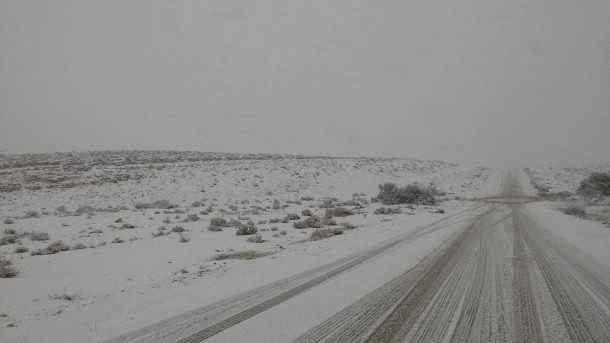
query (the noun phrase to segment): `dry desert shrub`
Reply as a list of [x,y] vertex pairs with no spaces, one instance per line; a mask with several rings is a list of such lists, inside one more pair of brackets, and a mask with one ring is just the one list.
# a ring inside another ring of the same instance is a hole
[[228,253],[223,253],[217,254],[214,258],[214,260],[224,260],[231,259],[246,260],[250,260],[271,255],[273,253],[267,252],[257,252],[253,250],[249,250],[245,251],[240,251]]
[[255,225],[252,221],[248,221],[246,224],[240,223],[237,230],[236,231],[236,235],[251,235],[256,234],[258,230]]
[[70,250],[70,247],[62,242],[63,241],[56,241],[51,243],[45,248],[36,250],[31,252],[32,257],[33,256],[42,255],[49,255],[56,254],[63,251],[67,251]]
[[343,234],[343,230],[339,229],[319,229],[314,231],[311,235],[310,239],[314,241],[329,238],[334,236],[337,235]]
[[321,228],[323,225],[321,218],[318,216],[310,216],[301,221],[297,221],[293,223],[293,227],[297,229],[314,228]]
[[17,276],[18,272],[16,268],[12,265],[12,261],[8,260],[4,256],[0,256],[0,278],[12,278]]
[[418,184],[410,184],[404,187],[398,187],[393,183],[386,183],[379,186],[379,193],[373,200],[377,202],[380,202],[385,205],[408,204],[428,205],[432,205],[436,203],[435,195],[437,192],[433,186],[425,187]]
[[34,232],[33,230],[30,234],[30,240],[35,241],[46,241],[50,239],[50,235],[48,233],[40,232]]

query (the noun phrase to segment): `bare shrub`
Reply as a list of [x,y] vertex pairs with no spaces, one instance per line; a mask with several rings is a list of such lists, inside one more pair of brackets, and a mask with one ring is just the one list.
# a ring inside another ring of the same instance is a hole
[[167,200],[159,200],[152,203],[136,203],[135,206],[136,209],[172,209],[178,207],[178,205],[174,204]]
[[88,248],[86,247],[88,246],[82,243],[79,243],[75,245],[72,248],[72,250],[80,250]]
[[200,220],[200,217],[195,214],[188,214],[186,220],[192,222],[196,222]]
[[181,243],[186,243],[190,241],[190,238],[182,233],[179,233],[180,238],[179,241]]
[[583,204],[575,202],[570,202],[566,207],[562,208],[561,209],[562,212],[568,215],[571,215],[580,217],[584,217],[586,214],[585,206]]
[[286,215],[284,219],[285,222],[296,220],[299,220],[300,218],[301,217],[297,214],[293,213],[290,213]]
[[274,199],[273,202],[272,208],[275,210],[277,210],[281,208],[281,204],[279,200],[278,199]]
[[29,210],[31,211],[27,211],[25,215],[25,218],[39,218],[40,216],[39,212],[34,210]]
[[333,208],[330,208],[325,211],[329,216],[334,217],[343,217],[350,216],[354,214],[353,211],[344,207],[337,207]]
[[610,173],[591,173],[587,178],[582,181],[577,191],[578,193],[588,197],[599,196],[610,196]]
[[241,223],[236,231],[236,235],[249,235],[256,234],[258,230],[255,225],[252,221],[250,221],[242,225]]
[[153,238],[165,236],[170,234],[170,233],[165,231],[167,228],[164,226],[159,226],[156,233],[152,233]]
[[23,246],[19,246],[15,248],[14,252],[19,254],[20,253],[25,253],[29,251],[29,249],[27,247]]
[[0,256],[0,278],[11,278],[15,277],[19,274],[18,273],[17,269],[13,267],[12,262],[4,257],[5,256]]
[[248,242],[255,243],[261,243],[265,242],[265,241],[262,236],[263,235],[257,234],[253,236],[252,236],[247,239]]
[[343,230],[351,230],[357,228],[357,226],[348,222],[342,222],[340,225]]
[[50,235],[48,233],[40,232],[34,232],[33,230],[30,234],[30,240],[35,241],[46,241],[50,239]]
[[19,242],[18,236],[16,235],[7,235],[1,238],[0,239],[0,246],[5,245],[14,244],[18,242]]
[[313,211],[312,213],[311,209],[303,209],[301,213],[303,217],[304,216],[311,216],[313,215]]
[[435,195],[437,192],[433,186],[425,187],[418,184],[410,184],[404,187],[399,188],[394,183],[386,183],[379,186],[379,194],[372,200],[380,202],[385,205],[406,204],[432,205],[436,203]]
[[401,209],[399,208],[381,207],[377,209],[374,212],[375,215],[389,215],[398,214],[402,213]]
[[49,255],[56,254],[63,251],[67,251],[70,250],[70,247],[62,242],[63,241],[56,241],[51,243],[45,248],[36,250],[31,252],[31,255],[35,256],[38,255]]
[[324,239],[338,235],[343,234],[343,230],[339,229],[319,229],[314,231],[311,235],[310,239],[314,241]]
[[228,253],[223,253],[217,254],[214,258],[214,260],[222,260],[233,259],[246,260],[250,260],[271,255],[273,253],[267,252],[257,252],[253,250],[249,250],[245,251],[240,251]]
[[181,233],[185,231],[186,230],[182,227],[180,226],[176,226],[172,228],[171,231],[177,233]]
[[314,228],[320,228],[323,226],[321,218],[318,216],[310,216],[301,221],[297,221],[293,223],[293,227],[297,229]]

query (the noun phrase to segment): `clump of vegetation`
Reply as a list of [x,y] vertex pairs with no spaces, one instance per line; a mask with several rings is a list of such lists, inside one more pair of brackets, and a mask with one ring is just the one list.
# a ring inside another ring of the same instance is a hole
[[33,230],[30,234],[30,240],[35,241],[46,241],[50,239],[50,235],[48,233],[40,232],[34,232]]
[[27,211],[25,215],[25,218],[39,218],[40,216],[39,212],[34,210],[29,210],[31,211]]
[[17,276],[18,272],[16,268],[12,265],[12,261],[9,260],[2,256],[0,256],[0,278],[12,278]]
[[314,241],[324,239],[338,235],[339,235],[343,234],[343,230],[339,229],[319,229],[314,231],[311,235],[310,239]]
[[186,243],[190,241],[190,238],[182,233],[179,233],[179,238],[180,236],[179,242],[182,243]]
[[247,260],[251,260],[262,257],[268,256],[272,254],[271,252],[257,252],[253,250],[248,250],[246,251],[240,251],[228,253],[223,253],[217,254],[214,258],[214,260],[225,260],[230,259]]
[[188,214],[186,220],[186,221],[195,222],[199,221],[200,219],[200,217],[198,215],[194,214]]
[[400,208],[381,207],[377,209],[374,212],[375,215],[388,215],[399,214],[402,212]]
[[3,231],[3,233],[6,235],[15,235],[17,233],[15,229],[9,228],[8,228]]
[[333,208],[330,208],[326,210],[326,212],[329,216],[334,217],[343,217],[350,216],[354,214],[353,211],[347,208],[343,207],[337,207]]
[[210,223],[207,230],[215,232],[222,231],[222,228],[226,227],[230,227],[234,224],[228,222],[223,218],[219,217],[215,217],[210,219]]
[[29,251],[29,249],[27,247],[23,246],[19,246],[15,248],[15,253],[25,253]]
[[18,236],[13,234],[9,235],[7,235],[1,238],[0,239],[0,246],[5,245],[14,244],[18,242],[19,242]]
[[165,231],[168,229],[164,226],[159,226],[156,233],[152,233],[153,238],[165,236],[170,234],[170,232]]
[[284,219],[285,222],[296,220],[299,220],[300,218],[301,217],[297,214],[293,213],[290,213],[286,215]]
[[251,235],[256,234],[258,231],[253,221],[249,221],[246,223],[240,223],[236,231],[236,235]]
[[261,234],[257,234],[253,236],[252,236],[247,239],[248,242],[255,243],[261,243],[265,242]]
[[82,243],[79,243],[75,245],[72,248],[72,250],[80,250],[88,248],[86,247],[88,246]]
[[277,210],[281,208],[281,204],[279,200],[278,199],[274,199],[273,202],[272,208],[275,210]]
[[301,213],[303,217],[304,216],[306,217],[310,216],[313,216],[313,213],[311,209],[303,209]]
[[357,228],[357,226],[348,222],[344,222],[340,223],[340,225],[343,230],[351,230]]
[[4,224],[9,225],[14,224],[14,220],[10,218],[5,218],[3,222]]
[[182,227],[180,226],[176,226],[172,228],[171,231],[177,233],[181,233],[185,231],[186,230]]
[[436,202],[435,196],[439,192],[432,186],[425,187],[418,184],[410,184],[404,187],[398,187],[393,183],[386,183],[379,186],[379,193],[372,201],[380,202],[385,205],[406,204],[429,205],[434,205]]
[[167,200],[159,200],[152,203],[136,203],[135,206],[136,209],[172,209],[178,207],[178,205],[174,204]]
[[323,224],[321,218],[318,216],[310,216],[301,221],[297,221],[293,223],[294,228],[298,229],[313,228],[322,228]]
[[70,247],[62,242],[63,241],[56,241],[51,243],[45,248],[36,250],[31,252],[32,257],[33,256],[42,255],[49,255],[56,254],[63,251],[67,251],[70,250]]
[[582,181],[577,191],[580,194],[584,196],[589,197],[610,196],[610,173],[591,173],[587,178]]
[[574,202],[570,202],[566,207],[561,209],[562,212],[568,215],[578,216],[579,217],[583,217],[586,215],[586,211],[584,205],[579,203]]

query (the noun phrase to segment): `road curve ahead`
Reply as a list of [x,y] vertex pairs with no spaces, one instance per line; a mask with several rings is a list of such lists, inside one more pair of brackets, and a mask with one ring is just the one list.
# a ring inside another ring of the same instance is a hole
[[[511,172],[504,175],[497,194],[483,198],[473,199],[473,205],[460,212],[443,218],[374,247],[369,250],[187,313],[113,339],[109,343],[173,342],[194,343],[213,341],[258,342],[254,335],[244,334],[248,329],[235,330],[239,326],[266,315],[271,317],[270,310],[300,297],[309,297],[308,301],[323,303],[332,301],[311,290],[335,284],[340,276],[356,270],[368,262],[401,249],[409,249],[411,244],[449,226],[455,227],[443,242],[414,265],[385,282],[381,280],[366,294],[351,304],[286,339],[277,339],[272,341],[300,343],[403,342],[505,342],[532,343],[545,342],[610,343],[610,269],[553,232],[529,207],[538,199],[523,192],[523,173]],[[240,333],[229,338],[215,339],[233,330]]]

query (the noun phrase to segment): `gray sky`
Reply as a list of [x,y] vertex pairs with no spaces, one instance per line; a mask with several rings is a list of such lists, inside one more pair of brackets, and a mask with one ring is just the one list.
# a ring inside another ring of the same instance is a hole
[[610,0],[466,0],[462,1],[396,0],[212,0],[124,0],[120,1],[60,0],[1,0],[0,5],[0,149],[11,152],[25,152],[118,149],[184,149],[216,151],[399,156],[485,163],[523,163],[610,160]]

